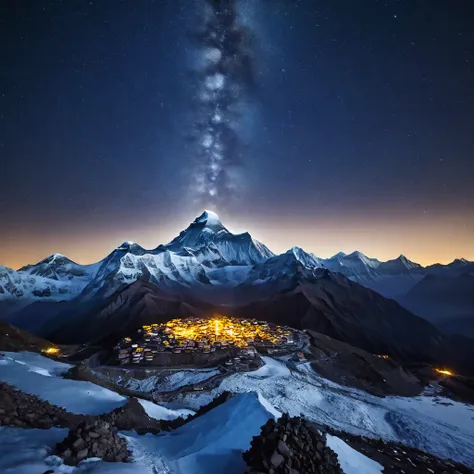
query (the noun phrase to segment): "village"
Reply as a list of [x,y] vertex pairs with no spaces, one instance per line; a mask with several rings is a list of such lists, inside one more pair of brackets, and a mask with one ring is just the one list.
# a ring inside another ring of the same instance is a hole
[[133,336],[122,338],[117,344],[114,351],[117,364],[122,365],[134,364],[159,366],[164,365],[210,365],[222,363],[228,366],[243,366],[258,358],[258,353],[275,354],[282,354],[296,351],[299,347],[297,330],[270,324],[266,322],[247,319],[240,319],[223,316],[219,316],[207,319],[201,318],[174,319],[164,323],[147,325],[138,330]]

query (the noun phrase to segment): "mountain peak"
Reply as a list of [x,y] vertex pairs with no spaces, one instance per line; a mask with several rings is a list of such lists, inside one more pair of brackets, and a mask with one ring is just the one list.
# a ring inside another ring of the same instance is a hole
[[221,223],[221,222],[218,215],[214,212],[210,210],[205,210],[199,217],[195,219],[195,222],[205,222],[210,224],[215,223]]
[[185,249],[199,250],[205,247],[209,249],[209,245],[213,243],[215,247],[213,253],[217,249],[226,261],[236,264],[254,264],[272,256],[274,254],[262,244],[251,237],[249,233],[233,234],[224,226],[216,213],[210,210],[206,210],[198,217],[184,230],[179,235],[166,245],[162,245],[157,248],[158,251],[168,250],[173,251],[181,251]]
[[214,212],[209,210],[205,210],[201,215],[194,220],[185,232],[189,231],[191,229],[198,228],[202,230],[216,232],[223,231],[229,234],[229,232],[222,223],[218,215]]
[[408,259],[405,255],[401,254],[400,254],[398,258],[395,260],[397,260],[406,265],[411,265],[414,263]]
[[139,252],[139,253],[144,252],[144,249],[138,244],[134,242],[130,241],[126,241],[119,245],[116,250],[125,251],[134,253]]
[[394,261],[398,261],[401,263],[406,267],[409,269],[413,269],[420,268],[420,266],[419,264],[412,261],[402,254],[400,254],[400,256]]
[[289,255],[294,257],[298,261],[303,264],[307,268],[317,268],[324,267],[319,259],[312,253],[308,253],[301,248],[301,247],[295,246],[288,250],[284,255]]
[[348,255],[345,255],[345,257],[353,258],[357,258],[362,259],[368,258],[368,257],[359,251],[355,250],[357,251],[355,251]]
[[131,241],[124,241],[122,244],[117,247],[118,248],[125,248],[123,249],[129,248],[134,245],[135,245],[135,243]]
[[352,262],[349,264],[361,265],[375,269],[380,265],[380,261],[375,258],[369,257],[359,251],[355,251],[350,254],[341,258],[345,265],[349,262]]
[[45,258],[36,264],[36,265],[47,264],[51,264],[55,263],[57,264],[70,263],[74,263],[74,262],[64,255],[60,253],[55,253]]

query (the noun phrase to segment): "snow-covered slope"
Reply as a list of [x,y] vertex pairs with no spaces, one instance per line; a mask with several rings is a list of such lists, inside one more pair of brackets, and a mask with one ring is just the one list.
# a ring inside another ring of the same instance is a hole
[[55,405],[61,406],[73,413],[95,415],[108,412],[124,404],[126,399],[116,393],[91,383],[62,378],[62,374],[66,372],[72,366],[46,358],[38,354],[26,352],[5,352],[0,355],[0,380],[8,383],[27,393],[32,394]]
[[[243,394],[234,397],[229,401],[172,433],[163,435],[148,435],[140,436],[133,432],[120,433],[126,440],[133,457],[131,463],[107,463],[95,458],[85,460],[75,467],[64,465],[59,457],[52,455],[55,445],[66,437],[68,429],[52,428],[48,430],[9,428],[0,427],[0,472],[7,474],[35,474],[51,470],[58,474],[78,474],[82,473],[97,474],[182,474],[219,473],[240,474],[244,472],[245,465],[242,459],[242,452],[249,448],[252,437],[260,432],[259,423],[264,424],[272,415],[261,402],[261,398],[253,394]],[[336,453],[345,474],[380,474],[382,466],[356,451],[336,436],[327,436],[327,443]]]
[[139,400],[139,402],[142,406],[149,417],[154,418],[160,420],[173,420],[179,417],[185,418],[195,414],[193,410],[183,409],[173,410],[161,405],[156,404],[147,400]]
[[207,276],[205,267],[191,254],[174,252],[167,250],[163,250],[157,253],[142,253],[138,254],[125,251],[119,248],[106,258],[99,269],[96,276],[84,289],[82,296],[87,297],[99,296],[104,297],[110,296],[118,290],[140,279],[146,280],[166,288],[195,285],[210,284]]
[[138,457],[152,459],[159,456],[173,474],[207,474],[212,472],[217,473],[240,474],[245,471],[245,464],[242,458],[242,453],[249,448],[252,437],[259,434],[261,426],[273,415],[263,407],[255,393],[243,393],[232,398],[222,405],[215,408],[203,416],[197,418],[171,433],[161,436],[127,434],[128,439]]
[[472,405],[456,402],[449,399],[424,395],[412,398],[389,396],[382,398],[370,395],[363,391],[342,386],[327,380],[315,373],[308,362],[297,366],[287,366],[285,359],[263,357],[265,365],[256,371],[245,373],[238,373],[225,378],[218,387],[208,394],[202,392],[186,394],[178,399],[184,405],[194,410],[207,403],[220,393],[227,390],[239,393],[256,391],[281,412],[286,412],[293,416],[303,414],[311,420],[356,434],[398,441],[441,457],[454,459],[474,467],[474,453],[471,448],[474,441],[474,420],[472,414]]
[[[132,463],[106,463],[96,460],[87,460],[76,467],[63,466],[60,459],[50,455],[56,443],[60,442],[68,433],[65,429],[36,430],[0,427],[0,473],[30,474],[54,469],[56,473],[115,473],[206,474],[210,472],[240,474],[246,470],[241,453],[249,448],[252,439],[270,417],[278,417],[282,411],[294,416],[303,415],[309,419],[354,433],[402,442],[441,457],[449,457],[473,467],[474,421],[472,417],[472,406],[439,397],[424,395],[413,398],[390,397],[380,398],[330,382],[313,371],[309,363],[294,365],[278,358],[264,357],[265,365],[256,371],[230,375],[212,392],[190,392],[177,398],[173,404],[195,409],[210,401],[219,393],[229,390],[237,394],[224,403],[170,433],[139,435],[134,432],[119,433],[126,438],[133,457]],[[123,397],[90,383],[63,379],[58,376],[68,366],[31,353],[6,353],[0,360],[0,380],[5,380],[21,389],[76,413],[98,414],[110,411],[125,402]],[[328,445],[338,454],[339,461],[346,474],[379,474],[382,466],[354,450],[338,437],[327,436]],[[173,410],[140,401],[150,416],[172,418],[192,411]]]
[[349,446],[349,445],[339,438],[335,436],[327,435],[327,444],[338,456],[339,462],[344,473],[347,474],[382,474],[383,466],[360,453]]

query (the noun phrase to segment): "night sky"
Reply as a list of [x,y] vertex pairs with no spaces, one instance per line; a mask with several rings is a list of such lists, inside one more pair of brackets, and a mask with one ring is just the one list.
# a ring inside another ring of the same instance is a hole
[[[237,146],[230,158],[225,142],[218,171],[223,179],[215,186],[197,130],[207,113],[195,100],[205,79],[199,61],[210,40],[195,38],[204,24],[209,0],[101,0],[86,1],[0,0],[0,264],[17,268],[58,251],[83,264],[99,260],[124,240],[133,240],[150,249],[170,240],[205,208],[214,208],[231,231],[248,231],[278,253],[297,245],[322,257],[356,249],[379,259],[395,258],[401,253],[418,263],[447,262],[462,256],[474,261],[474,1],[460,1],[242,0],[235,5],[235,22],[249,40],[225,85],[238,83],[239,89],[229,87],[228,129],[235,131]],[[240,73],[248,54],[249,80]],[[211,105],[222,108],[222,96]],[[224,53],[233,58],[232,43]]]

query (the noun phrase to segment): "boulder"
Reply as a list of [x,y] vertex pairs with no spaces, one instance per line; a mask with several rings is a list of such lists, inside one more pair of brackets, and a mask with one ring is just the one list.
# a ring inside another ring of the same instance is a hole
[[125,462],[129,459],[130,453],[127,448],[126,441],[117,434],[117,430],[113,425],[106,421],[98,419],[94,421],[83,421],[74,428],[70,429],[68,436],[60,443],[56,447],[56,454],[64,460],[65,464],[71,465],[75,465],[88,457],[96,457],[108,462]]
[[260,435],[253,438],[250,449],[242,455],[248,467],[246,472],[253,474],[261,473],[266,474],[298,474],[302,473],[309,474],[317,473],[332,474],[343,474],[336,455],[326,444],[325,436],[319,431],[312,428],[304,419],[297,417],[291,418],[285,413],[276,423],[272,418],[262,427]]

